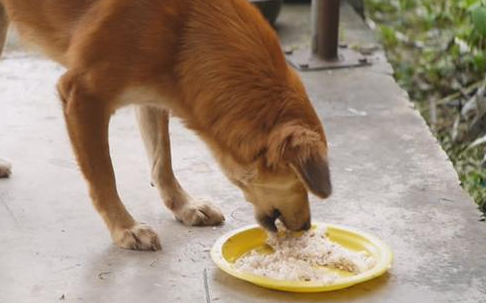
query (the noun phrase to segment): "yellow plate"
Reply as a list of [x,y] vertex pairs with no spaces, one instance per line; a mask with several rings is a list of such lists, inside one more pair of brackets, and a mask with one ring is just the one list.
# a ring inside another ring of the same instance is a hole
[[361,231],[347,227],[337,225],[320,223],[316,223],[312,226],[326,226],[328,237],[333,241],[352,251],[364,251],[367,255],[371,256],[375,259],[376,263],[374,267],[362,273],[355,275],[343,271],[335,270],[340,276],[337,280],[330,284],[325,284],[314,282],[279,280],[237,271],[233,266],[233,263],[244,254],[254,249],[265,251],[266,232],[262,228],[257,225],[251,225],[232,231],[218,239],[211,251],[211,257],[220,269],[233,276],[260,286],[272,289],[295,292],[319,292],[330,291],[345,288],[372,279],[381,275],[388,270],[391,266],[393,255],[390,249],[386,244],[376,237]]

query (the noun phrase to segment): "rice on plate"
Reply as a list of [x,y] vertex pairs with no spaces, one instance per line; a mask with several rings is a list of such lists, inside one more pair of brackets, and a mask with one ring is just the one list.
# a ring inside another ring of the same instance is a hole
[[331,241],[326,234],[326,228],[322,226],[315,228],[305,232],[299,236],[282,228],[280,223],[278,233],[269,233],[266,243],[274,252],[269,254],[262,253],[254,249],[237,259],[233,266],[240,272],[281,280],[318,282],[324,284],[331,284],[341,277],[332,269],[337,269],[354,274],[358,274],[366,271],[374,267],[375,263],[374,258],[368,256],[363,252],[355,252],[345,248],[338,244]]

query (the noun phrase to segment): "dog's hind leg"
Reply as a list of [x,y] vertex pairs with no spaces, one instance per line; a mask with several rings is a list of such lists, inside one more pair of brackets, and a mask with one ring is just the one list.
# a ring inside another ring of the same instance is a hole
[[[8,18],[6,14],[6,12],[2,4],[0,2],[0,58],[2,53],[4,46],[6,42],[6,38],[8,27],[9,21],[8,23]],[[0,178],[4,178],[9,176],[11,173],[11,165],[7,162],[1,159],[0,160]]]
[[9,26],[9,22],[7,14],[5,9],[3,5],[0,3],[0,57],[1,55],[4,47],[6,43],[6,41],[7,31]]
[[142,136],[151,166],[151,170],[152,184],[157,187],[165,204],[173,213],[176,219],[187,225],[216,225],[220,224],[224,221],[224,217],[219,209],[206,201],[202,201],[191,198],[181,186],[174,175],[171,160],[171,152],[169,132],[169,115],[167,111],[153,107],[152,106],[138,106],[136,112],[139,125]]

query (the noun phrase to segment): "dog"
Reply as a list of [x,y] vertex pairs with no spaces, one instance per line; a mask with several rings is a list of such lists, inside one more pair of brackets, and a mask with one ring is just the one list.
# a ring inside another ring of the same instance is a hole
[[160,250],[161,246],[158,236],[149,226],[138,222],[129,214],[118,195],[108,144],[108,128],[111,114],[123,106],[134,105],[141,132],[150,163],[152,181],[165,204],[179,221],[187,225],[217,225],[225,221],[221,211],[209,202],[192,198],[182,187],[174,175],[171,164],[170,141],[168,128],[169,114],[178,117],[207,144],[228,179],[243,191],[246,200],[253,204],[257,222],[269,230],[276,230],[275,220],[279,218],[289,230],[297,231],[310,229],[309,192],[321,198],[327,198],[332,192],[328,159],[328,147],[324,129],[297,74],[287,63],[274,30],[248,0],[152,0],[144,1],[122,0],[0,0],[0,42],[3,47],[8,26],[13,25],[27,43],[35,46],[48,57],[64,66],[67,70],[57,85],[67,129],[77,161],[87,183],[93,205],[105,222],[115,244],[122,248],[138,250]]

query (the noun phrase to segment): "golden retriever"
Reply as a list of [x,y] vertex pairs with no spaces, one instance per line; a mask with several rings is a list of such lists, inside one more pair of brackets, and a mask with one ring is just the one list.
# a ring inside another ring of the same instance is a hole
[[67,70],[57,84],[68,132],[79,165],[88,185],[93,204],[106,223],[113,240],[119,247],[140,250],[159,250],[161,246],[157,235],[150,227],[138,222],[128,213],[118,194],[108,146],[108,131],[110,116],[119,108],[130,104],[137,106],[137,116],[152,170],[152,181],[159,191],[165,204],[182,223],[189,225],[217,225],[225,220],[219,209],[208,202],[191,198],[180,185],[172,170],[168,126],[169,112],[180,118],[206,142],[227,177],[242,190],[247,200],[253,204],[257,221],[267,229],[275,229],[274,221],[278,218],[291,230],[304,230],[310,227],[308,191],[322,198],[328,197],[332,191],[328,165],[326,137],[321,123],[296,72],[287,64],[275,32],[248,0],[149,0],[145,1],[123,0],[0,0],[0,46],[3,46],[8,25],[12,23],[27,43],[37,46],[45,55],[63,65]]

